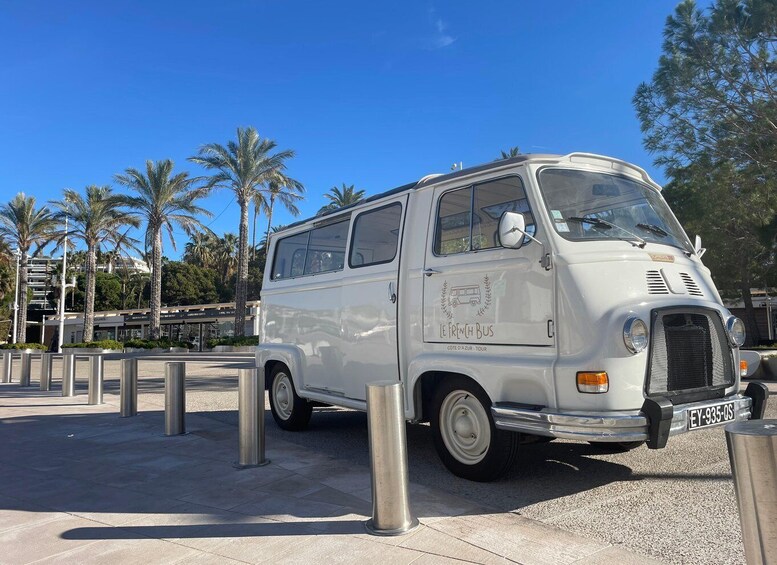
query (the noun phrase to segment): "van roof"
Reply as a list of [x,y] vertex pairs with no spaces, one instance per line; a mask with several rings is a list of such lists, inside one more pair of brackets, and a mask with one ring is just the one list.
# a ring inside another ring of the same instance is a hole
[[373,195],[354,204],[333,210],[322,212],[312,217],[287,225],[277,234],[312,221],[319,221],[333,219],[338,215],[355,207],[391,196],[457,178],[477,173],[527,162],[528,161],[557,163],[564,160],[574,163],[595,163],[600,164],[609,163],[610,167],[617,171],[640,175],[646,182],[661,190],[659,186],[652,180],[644,170],[632,164],[610,157],[586,153],[571,153],[567,155],[549,154],[523,154],[506,159],[502,159],[444,174],[430,174],[415,182],[409,183],[381,193]]

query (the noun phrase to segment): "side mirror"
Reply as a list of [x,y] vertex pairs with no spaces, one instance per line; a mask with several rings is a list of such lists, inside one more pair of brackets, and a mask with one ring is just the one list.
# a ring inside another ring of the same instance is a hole
[[505,212],[500,219],[498,229],[500,244],[503,248],[518,249],[523,245],[524,237],[527,235],[525,230],[526,226],[523,214],[515,212]]
[[696,255],[700,258],[703,256],[706,251],[706,248],[703,248],[702,245],[701,239],[699,235],[695,235],[695,241],[694,248]]

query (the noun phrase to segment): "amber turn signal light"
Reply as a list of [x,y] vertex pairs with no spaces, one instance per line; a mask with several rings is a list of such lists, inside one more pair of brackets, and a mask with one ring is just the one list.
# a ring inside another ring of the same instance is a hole
[[608,376],[606,372],[577,372],[577,387],[579,392],[584,393],[606,393],[609,388]]
[[740,377],[744,377],[747,375],[748,369],[748,364],[746,360],[740,360]]

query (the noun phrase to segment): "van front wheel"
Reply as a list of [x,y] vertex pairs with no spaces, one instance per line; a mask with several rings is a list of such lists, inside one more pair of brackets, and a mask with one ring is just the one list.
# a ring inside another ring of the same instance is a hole
[[307,428],[312,412],[312,405],[296,393],[289,370],[283,365],[276,365],[271,372],[270,377],[269,398],[272,415],[277,425],[284,430],[293,431],[299,431]]
[[485,391],[472,381],[463,377],[449,377],[441,382],[435,391],[432,403],[432,413],[430,421],[436,450],[445,466],[454,474],[460,477],[474,481],[485,482],[499,478],[507,472],[513,463],[517,454],[519,435],[496,428],[490,411],[491,403]]

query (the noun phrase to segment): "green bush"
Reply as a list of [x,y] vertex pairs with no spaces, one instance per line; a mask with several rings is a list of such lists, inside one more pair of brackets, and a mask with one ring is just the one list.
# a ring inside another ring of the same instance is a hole
[[217,346],[254,346],[259,344],[259,336],[237,336],[233,337],[226,337],[210,339],[207,343],[208,348],[212,349]]
[[48,350],[48,346],[38,343],[18,343],[14,344],[4,344],[0,345],[0,349],[4,349],[23,350],[28,349],[41,350],[45,351]]
[[110,350],[122,350],[124,346],[122,343],[115,340],[107,339],[103,340],[82,343],[68,344],[64,344],[62,348],[94,348]]
[[132,339],[125,342],[123,347],[145,349],[154,349],[158,348],[165,349],[173,347],[190,349],[193,348],[193,344],[187,342],[173,341],[166,339],[155,340],[137,339]]

